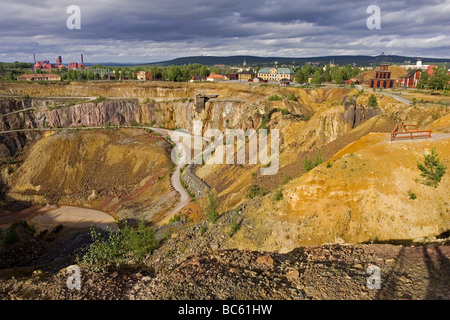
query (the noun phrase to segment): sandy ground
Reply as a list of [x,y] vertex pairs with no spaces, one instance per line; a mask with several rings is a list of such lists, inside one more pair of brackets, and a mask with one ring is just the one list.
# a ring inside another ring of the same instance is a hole
[[93,225],[106,231],[109,227],[116,231],[118,227],[113,217],[106,213],[101,211],[91,209],[68,206],[63,206],[54,210],[43,213],[36,216],[30,220],[37,230],[51,229],[60,224],[67,228],[74,229],[84,229],[89,228]]

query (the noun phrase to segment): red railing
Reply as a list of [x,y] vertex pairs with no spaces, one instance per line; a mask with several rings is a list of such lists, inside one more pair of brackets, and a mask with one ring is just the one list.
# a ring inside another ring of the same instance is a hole
[[[431,138],[431,130],[419,130],[419,125],[405,124],[397,124],[393,131],[392,131],[390,140],[392,141],[397,138],[403,139],[407,139],[407,138],[411,139],[419,137],[424,137]],[[408,126],[414,129],[407,130]]]

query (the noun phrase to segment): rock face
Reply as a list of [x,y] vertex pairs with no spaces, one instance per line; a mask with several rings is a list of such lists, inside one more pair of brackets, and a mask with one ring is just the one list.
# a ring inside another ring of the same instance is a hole
[[189,164],[183,171],[181,175],[181,180],[185,183],[191,193],[192,192],[196,197],[197,198],[201,198],[205,196],[206,196],[210,189],[210,188],[206,183],[196,176],[194,172],[193,173],[194,166],[193,164]]

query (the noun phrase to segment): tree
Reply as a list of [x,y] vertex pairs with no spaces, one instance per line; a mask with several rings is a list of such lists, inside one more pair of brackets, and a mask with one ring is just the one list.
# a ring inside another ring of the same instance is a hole
[[420,76],[417,86],[417,87],[421,89],[425,89],[428,88],[429,85],[430,75],[429,75],[427,70],[422,70]]
[[210,221],[214,223],[215,222],[217,221],[219,217],[219,213],[217,211],[217,197],[215,193],[213,192],[212,192],[208,194],[209,201],[207,209],[207,216]]
[[447,74],[447,69],[444,67],[436,67],[435,66],[433,75],[429,81],[429,87],[436,90],[445,90],[448,85],[449,78]]
[[337,67],[333,69],[332,78],[334,80],[336,84],[343,84],[343,82],[344,76],[342,71],[341,68]]
[[368,101],[368,107],[372,108],[376,108],[378,105],[377,99],[375,94],[371,94]]
[[442,177],[446,172],[447,167],[442,163],[440,162],[440,158],[436,152],[435,148],[432,148],[431,154],[425,155],[423,164],[418,161],[417,164],[418,167],[421,172],[421,176],[426,180],[420,182],[423,184],[437,188],[440,181],[441,181]]
[[319,71],[316,71],[313,75],[311,80],[311,84],[318,85],[320,85],[322,83],[322,79]]

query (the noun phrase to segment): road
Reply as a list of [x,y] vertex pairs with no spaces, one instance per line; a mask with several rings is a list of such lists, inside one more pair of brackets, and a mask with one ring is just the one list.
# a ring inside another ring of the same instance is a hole
[[[190,203],[190,196],[182,185],[180,180],[181,176],[181,167],[190,162],[188,156],[191,152],[191,146],[183,142],[191,141],[192,135],[188,133],[177,131],[177,135],[183,137],[183,141],[173,141],[175,144],[174,153],[182,156],[177,162],[176,167],[170,179],[172,187],[180,194],[180,199],[177,205],[169,212],[164,216],[163,220],[169,219],[174,214],[181,210],[182,208]],[[92,126],[88,127],[80,127],[58,128],[39,128],[17,129],[1,131],[0,134],[5,134],[18,132],[37,131],[51,131],[74,130],[104,129],[104,126]],[[116,126],[119,128],[148,129],[161,134],[163,137],[170,136],[175,132],[173,130],[144,126]],[[204,150],[202,154],[207,152],[214,148],[213,143]],[[210,139],[202,137],[202,141],[210,141]]]
[[[411,105],[411,102],[408,100],[397,95],[385,92],[381,91],[383,92],[377,92],[379,93],[393,98],[402,103],[409,105]],[[357,87],[359,91],[360,90],[365,89],[360,85],[356,85],[356,89]]]

